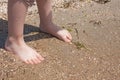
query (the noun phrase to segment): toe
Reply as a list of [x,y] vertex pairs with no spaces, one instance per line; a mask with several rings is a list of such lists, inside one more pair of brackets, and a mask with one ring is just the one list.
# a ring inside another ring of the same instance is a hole
[[70,33],[69,33],[67,37],[68,37],[69,40],[72,40],[72,37]]
[[71,42],[72,38],[71,35],[69,35],[65,37],[70,41],[67,42]]
[[27,60],[22,61],[27,64],[29,64],[29,61]]
[[36,54],[37,59],[43,61],[44,59],[42,56],[37,53]]
[[71,42],[71,41],[68,36],[64,36],[63,39],[63,41],[67,42]]
[[66,37],[67,41],[65,42],[69,42],[67,43],[71,42],[71,38],[70,40],[69,37]]
[[71,42],[72,38],[71,34],[66,30],[64,29],[60,31],[59,30],[58,34],[61,38],[63,41],[67,42]]
[[34,61],[35,64],[37,64],[41,62],[41,60],[39,60],[36,56],[33,61]]
[[66,30],[66,35],[67,39],[72,40],[72,38],[71,34],[67,31]]
[[28,60],[29,65],[30,64],[34,64],[34,62],[31,58],[30,60]]
[[31,61],[34,63],[32,64],[38,64],[39,63],[37,59],[35,58],[34,57]]

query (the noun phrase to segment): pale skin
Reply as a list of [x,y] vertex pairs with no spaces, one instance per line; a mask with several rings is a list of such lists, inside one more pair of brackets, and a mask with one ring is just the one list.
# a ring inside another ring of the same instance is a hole
[[[8,37],[5,44],[5,48],[6,50],[11,52],[21,59],[24,62],[28,64],[37,64],[43,61],[45,59],[42,56],[33,49],[28,46],[25,42],[23,36],[24,38],[23,31],[25,21],[26,11],[27,13],[28,6],[26,6],[22,0],[8,0]],[[36,0],[37,4],[40,17],[40,30],[47,33],[51,34],[64,41],[70,43],[72,39],[71,34],[66,30],[64,30],[54,24],[53,25],[52,18],[52,11],[51,0]]]

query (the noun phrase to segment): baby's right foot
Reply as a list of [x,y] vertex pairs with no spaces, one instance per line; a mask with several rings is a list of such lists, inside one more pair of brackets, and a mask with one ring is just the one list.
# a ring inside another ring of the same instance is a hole
[[44,60],[45,59],[34,50],[25,44],[24,40],[23,39],[19,40],[21,39],[18,40],[13,38],[8,38],[6,41],[5,45],[5,49],[8,51],[12,52],[16,55],[24,62],[28,64],[37,64]]

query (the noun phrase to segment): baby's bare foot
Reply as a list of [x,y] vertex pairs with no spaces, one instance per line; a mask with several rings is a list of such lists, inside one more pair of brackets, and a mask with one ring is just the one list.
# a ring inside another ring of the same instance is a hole
[[71,43],[72,37],[70,33],[66,30],[65,29],[61,29],[61,28],[52,23],[53,24],[46,25],[40,24],[40,30],[42,31],[50,34],[66,42]]
[[18,41],[13,39],[7,39],[5,45],[5,49],[13,53],[19,57],[22,61],[28,64],[37,64],[41,62],[41,61],[45,59],[34,50],[28,46],[27,46],[23,40]]

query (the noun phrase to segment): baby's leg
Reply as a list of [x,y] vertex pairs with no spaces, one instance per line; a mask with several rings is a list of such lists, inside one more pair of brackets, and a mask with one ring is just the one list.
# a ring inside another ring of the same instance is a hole
[[52,18],[52,11],[51,0],[36,0],[37,2],[39,12],[40,18],[40,29],[41,31],[49,33],[53,35],[54,36],[55,36],[60,39],[66,42],[71,42],[72,38],[70,33],[66,30],[64,30],[54,24],[53,25]]
[[27,7],[24,3],[23,0],[8,0],[8,37],[6,41],[5,46],[6,50],[7,50],[14,53],[16,55],[23,61],[26,63],[31,64],[36,64],[42,61],[44,58],[31,48],[25,44],[23,37],[23,33],[24,23],[25,18],[27,9]]

